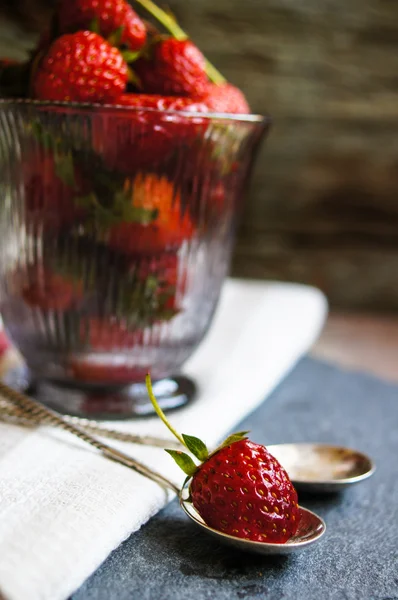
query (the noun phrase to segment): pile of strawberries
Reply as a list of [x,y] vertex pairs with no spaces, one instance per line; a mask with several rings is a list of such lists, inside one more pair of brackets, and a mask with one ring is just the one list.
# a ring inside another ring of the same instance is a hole
[[[29,88],[25,90],[25,94],[38,100],[87,103],[114,104],[127,106],[179,110],[197,110],[228,113],[249,113],[249,106],[241,91],[227,82],[205,58],[200,50],[193,44],[170,16],[147,0],[135,0],[147,15],[156,17],[156,25],[143,20],[126,0],[60,0],[56,8],[51,27],[43,34],[30,62]],[[3,70],[13,66],[3,62]],[[158,25],[167,30],[166,34],[158,29]]]
[[[70,350],[67,367],[70,376],[92,382],[126,382],[143,377],[130,368],[123,369],[75,358],[74,351],[88,350],[92,353],[109,353],[133,348],[141,343],[144,329],[169,320],[181,311],[189,275],[180,267],[179,250],[183,244],[202,234],[211,221],[216,225],[227,211],[227,198],[232,198],[238,183],[240,167],[237,162],[230,127],[219,128],[213,138],[207,133],[211,127],[205,113],[249,113],[249,107],[243,93],[225,80],[188,38],[173,18],[149,0],[135,0],[142,18],[126,0],[58,0],[51,24],[26,63],[3,60],[0,64],[0,96],[28,98],[45,102],[38,110],[39,117],[28,124],[33,144],[25,146],[21,174],[24,191],[26,220],[31,230],[42,237],[44,259],[15,274],[14,293],[29,308],[51,318],[53,312],[65,317],[83,311],[86,316],[83,325],[70,337],[77,342]],[[90,138],[78,129],[71,130],[67,115],[80,113],[58,103],[85,104],[83,114],[90,115]],[[118,320],[110,305],[117,300]],[[74,248],[75,257],[71,257],[69,248]]]

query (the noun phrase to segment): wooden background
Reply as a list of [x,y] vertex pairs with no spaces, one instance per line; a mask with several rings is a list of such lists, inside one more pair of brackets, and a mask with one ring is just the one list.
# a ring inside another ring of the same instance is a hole
[[[246,92],[254,111],[273,115],[274,126],[259,160],[236,249],[233,272],[240,276],[284,279],[313,283],[326,291],[332,304],[341,307],[398,311],[398,0],[170,0],[168,4],[195,41],[228,78]],[[15,39],[14,52],[21,42],[7,28],[7,38]]]

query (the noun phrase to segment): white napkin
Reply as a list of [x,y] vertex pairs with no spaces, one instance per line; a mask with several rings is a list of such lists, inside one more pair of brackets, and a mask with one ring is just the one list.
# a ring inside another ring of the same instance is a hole
[[[129,470],[104,458],[67,434],[46,428],[32,431],[0,423],[0,590],[8,600],[63,600],[73,593],[119,544],[164,506],[173,497],[156,484]],[[324,296],[316,289],[299,285],[229,280],[225,285],[215,320],[206,339],[184,368],[184,372],[194,377],[199,385],[199,396],[196,402],[172,415],[172,422],[180,432],[198,435],[212,447],[245,416],[258,406],[314,342],[324,322],[327,308]],[[162,450],[119,444],[118,446],[178,483],[183,479],[171,458]],[[117,425],[122,430],[168,437],[168,431],[158,419],[152,418],[136,422],[130,421]]]

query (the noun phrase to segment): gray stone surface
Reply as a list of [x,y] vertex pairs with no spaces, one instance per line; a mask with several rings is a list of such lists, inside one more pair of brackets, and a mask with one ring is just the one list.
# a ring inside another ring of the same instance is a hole
[[329,529],[321,544],[298,555],[285,558],[270,558],[245,555],[222,547],[190,525],[175,501],[118,548],[74,596],[72,600],[177,600],[191,598],[198,600],[398,600],[398,388],[365,375],[346,372],[312,359],[304,359],[266,402],[237,428],[251,429],[251,440],[262,443],[273,443],[293,441],[318,441],[349,445],[369,453],[376,460],[377,470],[373,478],[339,495],[323,497],[300,497],[300,503],[315,510],[325,518]]

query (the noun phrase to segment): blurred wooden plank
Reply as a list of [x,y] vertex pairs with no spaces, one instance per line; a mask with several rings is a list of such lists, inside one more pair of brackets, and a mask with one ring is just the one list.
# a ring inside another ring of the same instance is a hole
[[234,260],[234,274],[311,282],[325,290],[334,306],[363,307],[397,310],[398,306],[398,289],[395,279],[398,268],[398,224],[397,220],[398,166],[398,3],[385,0],[282,0],[246,0],[218,0],[217,4],[211,1],[174,0],[172,6],[204,49],[230,79],[245,89],[255,112],[272,114],[274,126],[260,159],[245,213]]
[[256,244],[254,240],[245,243],[239,240],[234,259],[232,273],[240,277],[282,280],[313,284],[323,290],[327,296],[332,307],[338,308],[368,310],[396,311],[398,304],[398,253],[395,239],[383,246],[374,240],[372,244],[365,244],[348,237],[339,244],[326,241],[315,243],[311,235],[304,243],[301,236],[297,240],[274,231],[273,235],[263,233],[261,243]]
[[367,314],[345,313],[331,313],[319,340],[311,351],[314,357],[329,361],[343,367],[367,372],[395,383],[398,381],[398,319],[391,316],[376,316]]

